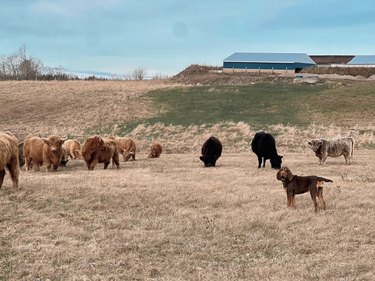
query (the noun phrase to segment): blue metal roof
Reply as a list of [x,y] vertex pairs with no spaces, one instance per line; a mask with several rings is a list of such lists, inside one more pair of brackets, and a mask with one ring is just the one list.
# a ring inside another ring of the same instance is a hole
[[357,55],[359,56],[355,56],[352,60],[347,63],[350,65],[375,65],[375,55]]
[[223,62],[241,62],[264,63],[302,63],[315,65],[315,63],[307,54],[303,53],[241,53],[237,52],[226,58]]

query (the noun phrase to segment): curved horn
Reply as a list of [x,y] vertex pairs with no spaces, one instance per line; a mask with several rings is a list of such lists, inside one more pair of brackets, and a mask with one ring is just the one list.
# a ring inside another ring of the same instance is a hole
[[63,140],[64,142],[68,140],[70,136],[70,134],[67,134],[69,135],[65,138],[63,138]]

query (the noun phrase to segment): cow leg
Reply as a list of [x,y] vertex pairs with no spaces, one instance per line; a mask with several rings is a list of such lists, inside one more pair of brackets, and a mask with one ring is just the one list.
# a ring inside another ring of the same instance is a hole
[[258,168],[261,168],[262,161],[262,157],[261,156],[257,156],[258,160]]
[[265,168],[266,160],[266,158],[262,157],[263,163],[263,168]]
[[345,163],[347,165],[350,163],[349,159],[349,155],[345,154],[344,153]]
[[52,167],[51,163],[47,162],[49,163],[45,163],[46,167],[46,172],[50,172],[51,170],[51,165]]
[[104,169],[107,169],[110,163],[110,161],[108,162],[104,162]]
[[0,189],[1,187],[2,186],[5,175],[5,170],[0,170]]
[[89,165],[89,170],[94,170],[95,166],[97,165],[98,161],[97,159],[93,160]]
[[323,188],[324,187],[320,186],[318,188],[317,196],[322,205],[322,207],[325,211],[326,206],[323,196]]
[[135,153],[132,154],[132,159],[135,160]]
[[26,159],[26,171],[29,171],[31,167],[31,162],[32,162],[31,158],[26,157],[25,161]]
[[43,164],[39,163],[36,162],[32,164],[34,172],[36,172],[40,171],[40,166]]
[[11,161],[13,162],[9,165],[7,167],[13,183],[13,187],[14,189],[18,189],[19,179],[19,167],[17,161]]
[[328,156],[328,154],[327,153],[323,153],[321,159],[321,164],[323,164],[324,165],[326,160]]
[[113,156],[112,160],[112,164],[113,166],[113,162],[116,166],[118,170],[120,167],[120,163],[118,162],[120,162],[118,153],[117,153]]

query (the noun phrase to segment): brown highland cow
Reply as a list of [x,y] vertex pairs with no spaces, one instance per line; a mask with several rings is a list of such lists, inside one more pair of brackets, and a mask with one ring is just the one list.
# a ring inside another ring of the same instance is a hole
[[147,158],[156,158],[160,157],[160,155],[162,152],[162,147],[160,143],[156,141],[154,141],[151,146],[150,148],[150,152]]
[[13,134],[9,133],[4,133],[0,132],[0,187],[1,189],[5,175],[5,169],[7,168],[11,177],[13,184],[13,188],[16,189],[18,188],[19,180],[19,159],[18,140]]
[[82,156],[86,163],[89,170],[94,170],[97,163],[104,163],[104,169],[106,169],[110,163],[112,158],[112,166],[114,163],[119,170],[119,158],[117,145],[115,141],[110,138],[106,138],[99,136],[93,136],[88,138],[87,138],[83,145],[82,150]]
[[135,159],[136,149],[136,145],[134,141],[130,138],[124,137],[115,137],[114,139],[118,147],[119,152],[123,157],[123,161],[128,161],[131,157],[134,161]]
[[64,139],[56,135],[52,135],[47,138],[48,139],[39,137],[27,136],[24,141],[24,155],[26,163],[26,172],[32,167],[34,168],[34,171],[39,171],[41,165],[45,164],[47,173],[51,170],[51,165],[56,171],[58,167],[63,156],[63,150],[62,145],[66,139]]
[[72,139],[68,139],[70,140],[65,141],[63,145],[63,146],[65,149],[68,156],[73,160],[77,159],[82,158],[81,151],[81,145],[78,140]]

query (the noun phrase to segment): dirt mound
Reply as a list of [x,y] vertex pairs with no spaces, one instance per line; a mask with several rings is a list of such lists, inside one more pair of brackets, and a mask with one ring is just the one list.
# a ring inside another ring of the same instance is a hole
[[199,75],[203,75],[207,74],[211,71],[221,71],[222,69],[222,67],[209,66],[194,64],[191,65],[176,75],[175,74],[174,78],[179,79],[190,76]]
[[188,67],[170,79],[174,82],[191,85],[243,85],[266,80],[269,82],[273,82],[273,78],[277,80],[283,79],[278,76],[271,74],[267,74],[257,75],[259,74],[241,72],[237,73],[227,73],[223,72],[223,68],[218,66],[209,66],[203,65],[193,64]]

